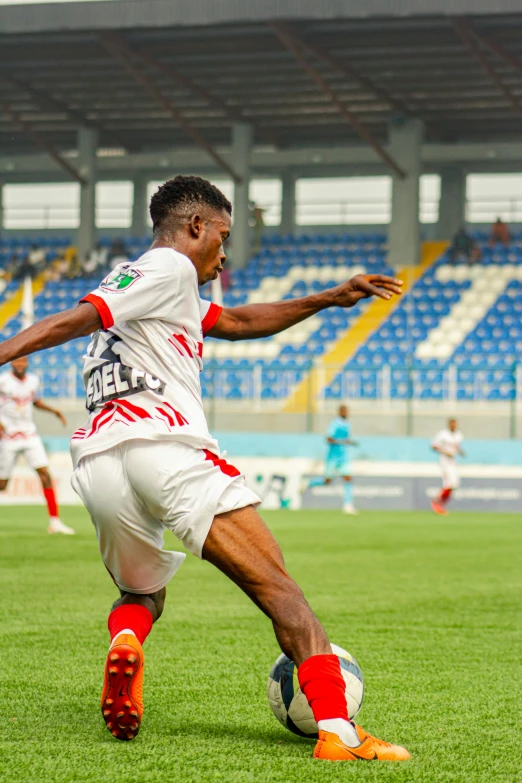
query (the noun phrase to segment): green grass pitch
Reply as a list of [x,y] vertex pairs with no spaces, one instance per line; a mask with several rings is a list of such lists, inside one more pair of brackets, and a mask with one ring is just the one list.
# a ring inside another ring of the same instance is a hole
[[[119,743],[106,731],[98,707],[103,662],[108,643],[106,616],[117,593],[100,561],[93,531],[84,509],[64,508],[63,519],[78,529],[77,537],[48,537],[43,507],[0,507],[1,610],[0,615],[0,780],[4,783],[154,783],[218,781],[229,783],[337,783],[341,781],[512,783],[522,780],[521,729],[522,570],[521,565],[522,523],[516,515],[456,514],[442,520],[427,513],[366,512],[354,519],[335,512],[266,512],[264,516],[281,543],[289,566],[333,640],[351,651],[365,672],[366,698],[359,718],[362,725],[378,736],[407,745],[413,760],[394,765],[383,762],[336,764],[311,760],[312,743],[293,736],[276,722],[266,701],[266,678],[278,651],[268,620],[221,574],[190,556],[169,587],[165,612],[146,643],[145,714],[142,730],[134,743]],[[178,546],[169,533],[167,546]]]

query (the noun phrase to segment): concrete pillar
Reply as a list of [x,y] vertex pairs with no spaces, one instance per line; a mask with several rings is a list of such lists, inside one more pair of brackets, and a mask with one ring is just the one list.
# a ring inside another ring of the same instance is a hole
[[253,138],[253,126],[243,123],[239,123],[233,126],[232,137],[232,165],[235,171],[242,179],[240,184],[235,183],[234,192],[232,242],[231,254],[235,267],[244,267],[250,257],[250,230],[249,221],[250,217],[249,202],[250,160]]
[[391,220],[388,239],[389,249],[389,264],[396,269],[406,266],[414,266],[419,263],[420,251],[419,190],[419,180],[421,172],[421,149],[423,130],[423,123],[415,118],[399,124],[391,125],[389,135],[389,153],[407,175],[403,178],[393,173]]
[[440,189],[439,218],[437,225],[437,238],[441,240],[450,240],[457,231],[465,224],[466,204],[466,175],[463,169],[457,165],[449,166],[442,167],[440,174],[441,178]]
[[148,177],[141,175],[136,175],[133,180],[133,197],[132,216],[131,233],[136,236],[141,237],[151,233],[151,229],[147,220],[148,208],[148,197],[147,193]]
[[77,240],[78,256],[80,260],[94,247],[96,240],[95,211],[96,165],[96,154],[98,139],[97,131],[87,128],[80,128],[78,132],[78,171],[86,180],[86,184],[80,185],[80,221],[77,233]]
[[282,186],[281,219],[280,230],[282,234],[291,234],[295,233],[296,223],[296,177],[294,171],[284,171],[281,178]]

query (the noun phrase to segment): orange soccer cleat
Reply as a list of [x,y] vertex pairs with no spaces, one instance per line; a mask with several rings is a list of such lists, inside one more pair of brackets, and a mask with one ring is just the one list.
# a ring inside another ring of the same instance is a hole
[[431,503],[431,507],[434,512],[438,515],[440,515],[444,516],[448,515],[448,511],[446,509],[442,504],[437,501],[433,500]]
[[336,733],[319,731],[319,738],[313,753],[314,758],[338,761],[372,760],[391,761],[403,761],[410,758],[409,752],[403,747],[380,740],[369,734],[360,726],[354,725],[360,740],[360,745],[353,747],[344,744]]
[[115,738],[124,741],[133,739],[139,731],[143,713],[143,694],[144,654],[141,644],[135,636],[130,634],[120,634],[115,640],[107,656],[105,666],[103,690],[100,702],[103,716],[108,729]]

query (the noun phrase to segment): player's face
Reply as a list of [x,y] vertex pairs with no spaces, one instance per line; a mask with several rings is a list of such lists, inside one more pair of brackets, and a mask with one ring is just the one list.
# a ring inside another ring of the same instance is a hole
[[348,418],[348,410],[347,406],[344,406],[344,405],[339,408],[339,414],[341,418],[346,419]]
[[230,235],[231,219],[227,212],[213,214],[203,222],[203,227],[199,239],[197,252],[198,258],[195,265],[198,275],[199,285],[203,285],[211,280],[217,279],[218,275],[223,271],[223,266],[226,260],[226,255],[223,244]]
[[15,376],[21,378],[26,374],[27,369],[28,365],[28,361],[27,357],[22,357],[15,360],[11,363],[12,370]]
[[457,421],[453,419],[449,421],[449,428],[451,432],[455,432],[457,429]]

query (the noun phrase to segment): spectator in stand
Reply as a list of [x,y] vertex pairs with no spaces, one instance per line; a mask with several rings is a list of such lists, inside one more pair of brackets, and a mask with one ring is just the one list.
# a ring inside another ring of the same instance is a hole
[[33,271],[32,276],[36,276],[43,268],[45,264],[46,258],[46,254],[44,249],[33,243],[27,257]]
[[118,264],[128,262],[129,260],[129,255],[126,246],[121,238],[115,238],[113,241],[109,250],[108,259],[111,269],[114,269]]
[[87,254],[82,263],[82,275],[85,277],[92,277],[101,273],[107,262],[108,254],[108,250],[98,243],[93,250],[91,250],[89,254]]
[[261,240],[264,228],[264,213],[266,210],[256,205],[254,201],[251,204],[253,231],[253,252],[258,253],[261,248]]
[[467,233],[465,228],[461,227],[458,232],[454,235],[449,252],[450,260],[455,263],[463,258],[468,264],[472,264],[481,259],[481,251],[475,240]]
[[502,244],[505,248],[509,247],[510,239],[510,234],[508,226],[499,216],[492,225],[489,243],[492,249],[496,244]]

